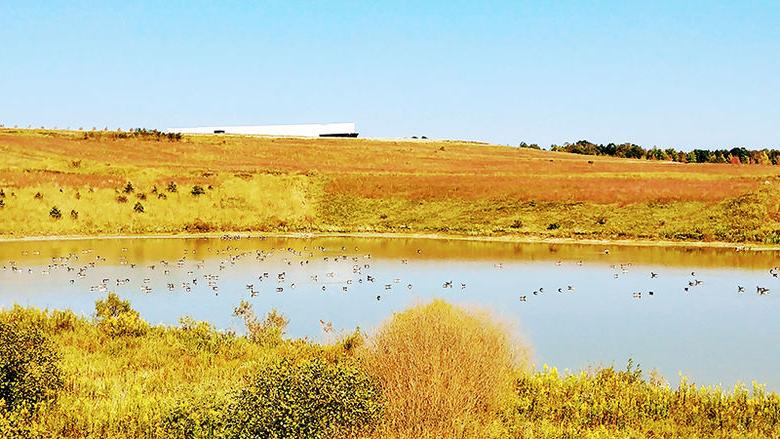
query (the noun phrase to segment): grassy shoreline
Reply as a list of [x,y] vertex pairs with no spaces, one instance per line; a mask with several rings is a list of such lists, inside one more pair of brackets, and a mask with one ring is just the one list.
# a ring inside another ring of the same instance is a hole
[[445,234],[419,233],[344,232],[227,232],[150,234],[118,235],[47,235],[18,237],[0,236],[0,243],[7,242],[74,241],[97,240],[154,239],[216,239],[228,236],[238,236],[246,238],[287,238],[300,239],[333,238],[369,238],[392,239],[449,240],[464,241],[546,244],[608,246],[696,248],[733,248],[742,251],[780,251],[780,246],[772,244],[710,241],[706,242],[696,241],[675,241],[628,239],[623,240],[560,238],[521,236],[480,236]]

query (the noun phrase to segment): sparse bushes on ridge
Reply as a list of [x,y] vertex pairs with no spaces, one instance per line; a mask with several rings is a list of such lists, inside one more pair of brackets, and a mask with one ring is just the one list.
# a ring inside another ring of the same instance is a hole
[[151,129],[139,128],[131,129],[127,132],[123,132],[120,130],[109,132],[107,127],[101,132],[96,131],[94,127],[93,127],[92,131],[85,131],[83,134],[83,140],[108,139],[114,140],[121,139],[131,139],[135,138],[143,140],[147,140],[160,141],[165,140],[173,142],[179,142],[182,138],[182,133],[168,133],[160,131],[156,129]]

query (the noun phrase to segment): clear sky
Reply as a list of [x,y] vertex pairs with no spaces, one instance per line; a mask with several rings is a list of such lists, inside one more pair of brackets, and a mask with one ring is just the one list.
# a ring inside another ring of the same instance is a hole
[[780,2],[776,1],[538,1],[411,1],[407,2],[345,1],[36,1],[0,0],[0,122],[8,126],[159,128],[178,126],[356,121],[363,137],[401,137],[415,135],[517,144],[521,141],[549,144],[586,139],[596,142],[629,141],[648,146],[702,147],[731,146],[780,146]]

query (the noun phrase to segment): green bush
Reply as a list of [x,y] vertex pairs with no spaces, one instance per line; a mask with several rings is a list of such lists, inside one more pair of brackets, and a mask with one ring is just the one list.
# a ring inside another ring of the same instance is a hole
[[58,363],[60,358],[43,330],[42,325],[24,321],[23,316],[11,313],[0,318],[0,404],[4,411],[14,412],[20,410],[33,412],[42,404],[56,399],[57,395],[63,384],[62,376]]
[[51,217],[58,220],[62,218],[62,213],[56,206],[52,207],[52,208],[49,213],[50,217]]
[[139,313],[131,308],[129,301],[120,299],[115,293],[110,292],[106,299],[96,301],[96,317],[98,328],[104,333],[112,338],[124,336],[142,336],[146,334],[149,328],[148,323],[141,319]]
[[191,190],[191,195],[196,196],[202,195],[205,194],[205,191],[203,187],[198,185],[194,185]]
[[190,397],[180,401],[166,413],[161,422],[162,429],[166,437],[181,439],[205,439],[224,438],[228,437],[225,422],[227,418],[225,413],[231,402],[224,400],[224,395],[210,395],[207,397]]
[[241,390],[228,411],[226,437],[235,438],[313,438],[353,436],[366,431],[377,425],[382,413],[382,400],[379,388],[366,374],[355,367],[347,364],[328,364],[319,358],[298,364],[285,360],[268,365],[258,373],[247,387]]

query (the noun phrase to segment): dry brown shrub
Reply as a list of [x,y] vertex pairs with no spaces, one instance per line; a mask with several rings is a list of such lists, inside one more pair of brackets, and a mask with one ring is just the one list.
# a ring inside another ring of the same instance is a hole
[[368,372],[380,382],[387,403],[381,437],[484,437],[503,409],[512,392],[513,377],[517,367],[526,364],[529,350],[515,343],[507,326],[497,322],[484,312],[471,312],[438,300],[396,314],[378,330],[367,346],[364,359]]

